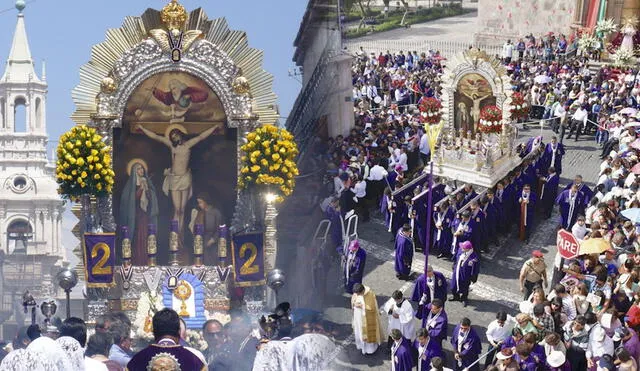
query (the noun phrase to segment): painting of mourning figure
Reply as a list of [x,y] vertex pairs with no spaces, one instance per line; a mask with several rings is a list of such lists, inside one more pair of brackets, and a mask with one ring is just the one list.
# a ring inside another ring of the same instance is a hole
[[454,124],[456,129],[460,129],[465,135],[469,130],[474,136],[477,129],[477,126],[480,119],[480,113],[483,107],[496,104],[496,99],[492,92],[489,82],[483,77],[476,73],[470,73],[463,76],[458,83],[456,89],[454,96]]
[[114,213],[119,226],[127,226],[132,243],[134,265],[146,265],[146,237],[150,229],[157,233],[159,263],[168,255],[167,246],[169,230],[174,229],[179,234],[180,261],[186,265],[192,254],[192,244],[195,224],[201,224],[205,227],[206,247],[213,250],[217,237],[217,225],[229,223],[235,205],[236,168],[236,130],[226,126],[226,116],[221,102],[216,93],[201,79],[183,72],[165,72],[151,77],[141,83],[133,92],[126,106],[122,128],[114,136],[114,164],[116,176]]

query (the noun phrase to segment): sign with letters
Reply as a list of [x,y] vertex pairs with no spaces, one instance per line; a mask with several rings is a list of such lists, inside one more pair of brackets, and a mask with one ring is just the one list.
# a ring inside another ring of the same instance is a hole
[[240,234],[233,236],[232,247],[232,260],[236,286],[241,287],[260,286],[266,283],[265,275],[264,236],[263,232],[253,232]]
[[115,242],[116,240],[115,233],[102,233],[96,234],[86,233],[83,240],[86,286],[90,288],[98,288],[111,287],[115,284],[114,280],[115,264]]
[[579,243],[573,234],[563,229],[562,229],[557,232],[557,248],[559,253],[563,258],[568,259],[572,259],[578,256],[580,247]]

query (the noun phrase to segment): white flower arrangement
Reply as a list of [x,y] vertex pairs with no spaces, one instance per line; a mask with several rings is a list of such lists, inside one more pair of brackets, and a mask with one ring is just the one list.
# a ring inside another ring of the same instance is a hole
[[615,66],[620,67],[628,66],[636,63],[636,59],[633,50],[629,50],[625,48],[618,48],[612,56],[613,61]]
[[578,41],[578,49],[582,52],[587,52],[596,49],[599,45],[599,40],[596,36],[588,35],[584,34]]
[[186,333],[186,342],[192,347],[196,349],[201,351],[205,351],[207,349],[208,345],[200,331],[194,330],[187,330]]
[[595,29],[596,33],[600,33],[604,35],[606,35],[617,31],[618,30],[618,26],[617,26],[612,18],[608,19],[603,19],[597,22],[596,28]]
[[158,293],[144,292],[138,302],[138,308],[135,321],[133,325],[135,336],[146,341],[153,341],[153,333],[151,332],[145,331],[145,323],[148,316],[154,314],[158,311],[164,308],[161,295],[157,294]]

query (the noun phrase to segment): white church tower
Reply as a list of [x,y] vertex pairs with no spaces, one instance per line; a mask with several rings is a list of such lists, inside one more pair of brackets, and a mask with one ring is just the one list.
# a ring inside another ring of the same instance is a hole
[[[0,246],[6,257],[13,255],[41,256],[46,255],[59,257],[56,259],[46,258],[42,260],[59,263],[66,258],[61,241],[63,202],[57,192],[57,186],[54,176],[54,168],[47,157],[46,107],[47,87],[44,64],[40,78],[36,73],[28,42],[23,11],[25,7],[25,0],[18,0],[15,5],[19,12],[9,55],[7,59],[5,70],[0,80]],[[23,110],[24,115],[15,114]]]

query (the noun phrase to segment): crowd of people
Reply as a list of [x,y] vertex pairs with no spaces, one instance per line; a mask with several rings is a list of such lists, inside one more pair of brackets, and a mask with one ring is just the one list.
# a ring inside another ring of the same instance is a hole
[[[640,359],[640,238],[640,220],[633,216],[634,209],[640,207],[640,175],[638,138],[636,116],[640,103],[640,82],[637,69],[604,66],[592,73],[587,55],[566,57],[571,44],[564,36],[535,39],[530,35],[514,45],[505,45],[501,59],[512,79],[512,89],[522,94],[533,109],[524,121],[544,119],[556,135],[547,144],[538,136],[519,146],[523,163],[493,188],[477,193],[470,184],[454,191],[448,185],[434,188],[433,220],[426,221],[426,204],[419,196],[425,188],[422,182],[402,193],[403,186],[423,175],[422,168],[429,160],[428,139],[415,106],[425,97],[441,97],[440,75],[446,62],[437,52],[366,53],[362,48],[354,58],[353,70],[355,126],[348,137],[331,138],[320,147],[329,168],[328,184],[331,195],[322,206],[327,218],[332,220],[331,244],[341,256],[346,291],[350,293],[356,346],[364,354],[373,354],[386,338],[395,370],[444,370],[447,365],[458,370],[479,370],[482,363],[489,370],[637,370]],[[558,227],[567,230],[580,241],[593,240],[600,250],[568,260],[556,254],[552,277],[548,277],[543,252],[536,250],[523,265],[518,280],[523,297],[519,314],[498,311],[495,321],[488,324],[486,337],[489,347],[483,355],[482,342],[468,318],[464,318],[450,335],[447,331],[446,300],[459,300],[466,306],[469,286],[477,279],[483,251],[488,243],[497,243],[497,235],[511,233],[515,224],[517,236],[526,244],[537,221],[550,218],[557,207],[559,215]],[[398,290],[379,314],[373,290],[363,283],[366,253],[357,241],[344,241],[340,219],[354,212],[365,222],[373,208],[381,212],[395,244],[395,268],[398,279],[416,280],[413,296],[405,298]],[[580,175],[571,174],[572,183],[560,185],[565,141],[592,136],[602,152],[599,178],[583,180]],[[451,278],[429,268],[427,274],[416,277],[411,272],[413,253],[428,244],[432,255],[454,261]],[[441,344],[450,337],[455,359],[447,359]],[[380,326],[380,314],[389,316],[388,333],[384,334]],[[424,229],[431,222],[431,241],[425,241]],[[597,184],[592,189],[585,182]],[[414,322],[421,323],[416,332]]]

